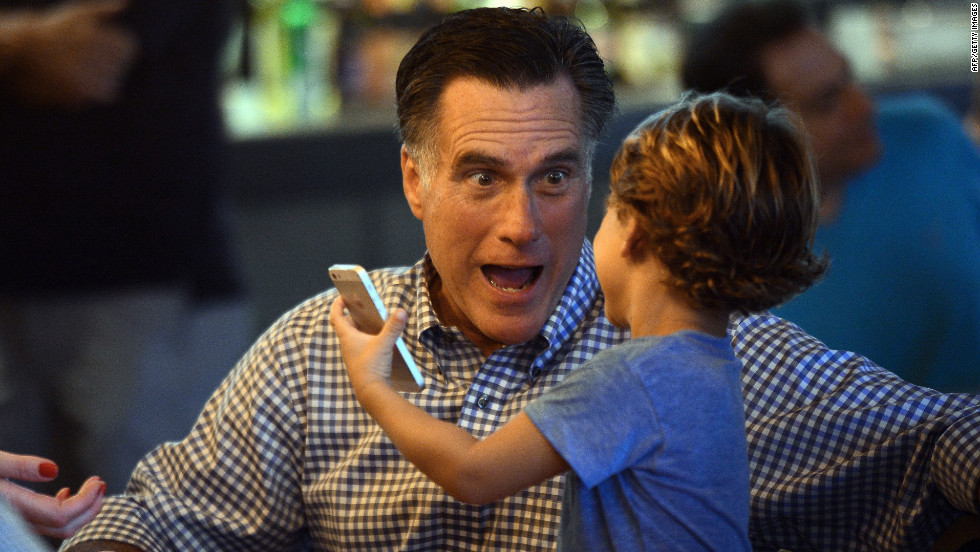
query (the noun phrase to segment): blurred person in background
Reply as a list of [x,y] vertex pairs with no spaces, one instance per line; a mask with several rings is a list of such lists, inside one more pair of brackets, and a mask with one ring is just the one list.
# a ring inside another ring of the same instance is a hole
[[979,149],[980,147],[980,73],[974,76],[971,92],[971,99],[966,113],[963,122],[967,132]]
[[34,452],[60,460],[63,483],[77,487],[91,473],[100,473],[111,489],[121,490],[138,458],[160,440],[179,439],[222,374],[212,368],[227,366],[249,340],[249,314],[221,214],[225,140],[218,100],[219,62],[232,12],[228,2],[185,0],[93,0],[80,2],[0,0],[0,403],[0,444],[12,452]]
[[980,392],[980,153],[965,133],[957,117],[937,101],[920,95],[883,99],[876,105],[856,81],[848,62],[808,18],[803,8],[794,2],[779,1],[735,4],[690,37],[683,65],[683,86],[705,92],[720,90],[782,102],[798,113],[810,134],[822,187],[821,223],[816,244],[830,253],[831,265],[827,278],[776,311],[833,347],[863,353],[910,382],[944,391]]

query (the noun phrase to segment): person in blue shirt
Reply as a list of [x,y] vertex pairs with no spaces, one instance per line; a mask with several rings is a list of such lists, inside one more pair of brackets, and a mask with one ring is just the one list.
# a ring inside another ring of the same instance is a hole
[[[391,349],[408,316],[399,309],[377,338],[360,332],[345,314],[342,297],[332,305],[330,320],[338,335],[356,398],[411,462],[459,501],[481,504],[495,501],[567,471],[558,550],[748,550],[749,478],[739,364],[726,333],[730,313],[762,311],[805,289],[823,273],[827,262],[810,249],[817,219],[816,179],[806,142],[787,111],[769,108],[763,103],[716,94],[690,97],[646,120],[628,137],[614,160],[606,215],[594,239],[597,276],[606,298],[605,314],[613,325],[630,330],[632,338],[595,356],[482,442],[456,424],[434,418],[398,394],[390,385]],[[491,189],[460,193],[507,193],[505,188],[525,183],[490,182]]]
[[877,105],[855,80],[847,60],[808,19],[802,6],[783,1],[741,4],[732,7],[689,39],[683,67],[684,86],[704,92],[722,90],[781,102],[799,114],[813,144],[821,186],[821,219],[815,242],[831,255],[831,266],[824,280],[775,312],[835,348],[859,352],[911,382],[946,392],[980,392],[980,154],[955,116],[937,101],[920,96],[882,98]]

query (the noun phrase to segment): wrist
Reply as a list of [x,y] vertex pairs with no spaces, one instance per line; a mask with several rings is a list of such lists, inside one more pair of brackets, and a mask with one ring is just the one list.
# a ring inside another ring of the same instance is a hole
[[395,393],[388,382],[379,378],[363,378],[358,382],[352,384],[355,396],[361,405],[372,417],[376,417],[376,414],[385,402],[390,393]]

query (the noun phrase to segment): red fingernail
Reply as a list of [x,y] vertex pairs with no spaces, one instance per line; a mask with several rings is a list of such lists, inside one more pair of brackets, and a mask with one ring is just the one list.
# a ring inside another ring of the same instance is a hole
[[58,469],[57,465],[50,461],[46,461],[41,463],[38,468],[38,471],[41,476],[47,478],[55,478],[58,474]]
[[104,482],[103,482],[100,487],[100,491],[99,492],[100,496],[101,496],[105,495],[107,488],[107,484]]

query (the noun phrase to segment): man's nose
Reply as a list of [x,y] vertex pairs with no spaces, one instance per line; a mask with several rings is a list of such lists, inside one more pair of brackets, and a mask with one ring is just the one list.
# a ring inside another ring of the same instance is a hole
[[533,193],[524,186],[514,186],[506,196],[506,203],[501,213],[501,217],[498,228],[498,234],[501,239],[519,245],[530,243],[537,240],[541,234],[541,215],[538,203]]

